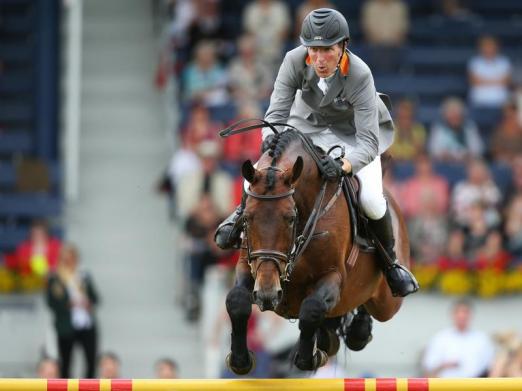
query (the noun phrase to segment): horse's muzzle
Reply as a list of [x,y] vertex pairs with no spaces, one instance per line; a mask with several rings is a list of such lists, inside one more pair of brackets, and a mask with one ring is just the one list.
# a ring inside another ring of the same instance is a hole
[[275,289],[267,290],[263,290],[253,291],[253,297],[254,303],[258,305],[258,306],[261,311],[274,310],[280,302],[283,296],[283,292],[281,288],[274,288]]

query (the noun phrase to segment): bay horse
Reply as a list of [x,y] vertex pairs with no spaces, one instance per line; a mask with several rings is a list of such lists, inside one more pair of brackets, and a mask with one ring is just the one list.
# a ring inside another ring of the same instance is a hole
[[[246,335],[252,302],[257,304],[262,311],[271,310],[286,319],[299,319],[300,335],[293,363],[301,370],[315,370],[326,363],[329,356],[336,354],[339,347],[339,338],[336,331],[342,319],[346,319],[356,308],[366,312],[382,323],[392,318],[402,305],[402,298],[393,296],[378,266],[375,252],[354,251],[355,244],[350,222],[350,213],[346,199],[339,190],[340,183],[326,182],[321,176],[318,166],[305,142],[308,138],[296,130],[289,129],[275,135],[270,148],[265,151],[255,166],[249,161],[244,162],[241,169],[243,177],[249,184],[243,218],[243,236],[238,263],[236,267],[235,285],[227,295],[226,306],[232,324],[231,351],[226,360],[228,367],[237,374],[246,374],[254,367],[255,357],[248,349]],[[395,250],[401,262],[409,263],[409,244],[404,221],[396,203],[390,195],[386,194],[392,216],[396,241]]]

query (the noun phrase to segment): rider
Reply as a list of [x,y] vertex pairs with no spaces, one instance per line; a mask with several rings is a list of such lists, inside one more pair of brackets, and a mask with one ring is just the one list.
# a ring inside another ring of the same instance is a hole
[[[394,296],[405,296],[416,291],[419,287],[414,277],[397,259],[394,249],[394,238],[391,216],[383,191],[380,155],[393,143],[394,128],[389,109],[389,98],[376,92],[371,71],[363,61],[346,48],[350,38],[348,23],[342,14],[333,9],[321,8],[310,12],[303,21],[300,37],[302,45],[288,52],[280,68],[265,118],[269,122],[286,122],[310,136],[314,143],[325,151],[336,145],[344,146],[347,157],[335,159],[329,156],[323,157],[321,171],[326,179],[336,181],[343,175],[352,173],[358,177],[361,183],[360,202],[369,222],[370,227],[387,253],[380,257],[380,265]],[[241,226],[238,222],[244,207],[244,200],[237,210],[217,228],[215,240],[220,248],[235,247],[240,239]],[[264,128],[263,139],[266,146],[272,134],[271,130]]]

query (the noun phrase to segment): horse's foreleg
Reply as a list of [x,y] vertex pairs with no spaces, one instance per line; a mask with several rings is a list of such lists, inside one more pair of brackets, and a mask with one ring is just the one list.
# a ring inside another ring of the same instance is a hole
[[304,300],[301,305],[299,315],[299,323],[300,335],[297,353],[295,359],[295,365],[302,370],[315,370],[327,363],[328,357],[326,353],[316,348],[316,340],[315,335],[319,327],[324,320],[328,312],[335,307],[339,300],[342,277],[338,272],[330,272],[317,283],[315,291]]
[[242,375],[249,373],[254,365],[254,355],[248,350],[247,343],[247,323],[251,314],[252,306],[252,292],[254,281],[251,275],[250,268],[244,260],[241,259],[236,267],[236,282],[234,287],[228,294],[226,300],[226,308],[230,318],[232,327],[231,340],[231,353],[227,356],[226,363],[230,370],[237,374]]

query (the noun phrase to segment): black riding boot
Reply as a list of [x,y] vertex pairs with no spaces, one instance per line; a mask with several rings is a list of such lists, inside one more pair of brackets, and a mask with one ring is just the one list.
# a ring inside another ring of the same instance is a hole
[[[404,266],[399,263],[394,248],[394,239],[391,216],[388,208],[385,214],[380,220],[368,220],[370,228],[382,246],[381,253],[383,249],[387,254],[380,254],[380,265],[393,295],[403,297],[415,292],[419,289],[418,283],[412,273]],[[377,243],[377,248],[379,251],[379,246]]]
[[241,239],[240,237],[242,229],[241,225],[239,222],[245,207],[246,197],[246,193],[243,192],[241,202],[234,212],[221,223],[216,230],[214,240],[218,247],[224,249],[239,248],[241,244]]

